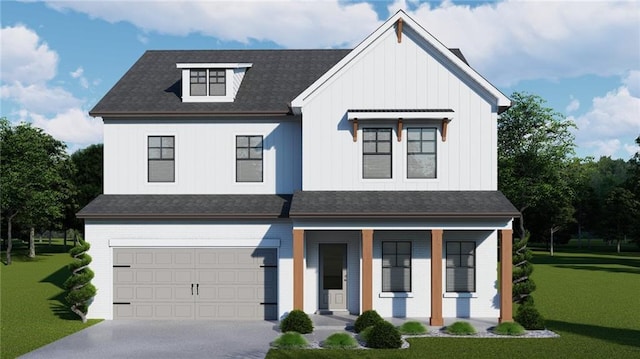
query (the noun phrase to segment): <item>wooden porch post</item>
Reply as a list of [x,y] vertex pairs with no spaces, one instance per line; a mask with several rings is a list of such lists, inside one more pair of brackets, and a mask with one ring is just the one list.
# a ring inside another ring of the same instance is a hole
[[430,326],[441,326],[444,324],[442,310],[442,297],[443,293],[442,288],[442,255],[443,229],[433,229],[431,232],[431,311]]
[[362,299],[361,297],[362,305],[361,312],[373,309],[372,298],[373,300],[372,281],[372,258],[373,230],[367,229],[363,229],[362,232],[362,287]]
[[303,275],[304,277],[304,230],[294,229],[293,232],[293,309],[304,310],[303,298],[304,288]]
[[500,259],[500,271],[501,275],[500,282],[500,314],[499,323],[513,321],[512,312],[512,248],[513,244],[512,237],[512,230],[503,230],[500,231],[501,242]]

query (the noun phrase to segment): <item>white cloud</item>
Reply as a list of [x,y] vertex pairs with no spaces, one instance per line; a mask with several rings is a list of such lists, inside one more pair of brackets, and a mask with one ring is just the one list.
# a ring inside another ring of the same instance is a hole
[[[0,86],[0,97],[14,107],[11,111],[7,110],[2,114],[10,116],[13,120],[28,121],[60,140],[71,143],[72,148],[81,144],[86,145],[102,141],[102,120],[89,118],[83,106],[85,101],[76,97],[63,87],[53,84],[57,74],[58,54],[45,43],[34,30],[19,25],[14,27],[1,28],[2,50],[0,54],[2,86]],[[80,82],[81,86],[87,88],[90,82],[84,77],[84,68],[80,67],[68,75]]]
[[626,144],[623,146],[625,151],[626,151],[629,156],[629,157],[633,157],[634,155],[640,151],[640,147],[638,145],[634,144]]
[[18,81],[26,85],[45,82],[55,77],[58,60],[58,56],[55,51],[51,51],[46,43],[42,42],[36,33],[22,25],[18,25],[13,27],[5,27],[0,30],[0,43],[2,66],[0,66],[0,77],[4,83],[10,83]]
[[597,157],[602,155],[625,158],[626,154],[621,150],[629,151],[630,146],[634,146],[633,142],[640,133],[640,97],[633,96],[627,87],[623,85],[601,97],[595,97],[592,101],[592,107],[585,113],[578,116],[570,116],[569,119],[574,121],[579,129],[576,133],[576,142],[579,147],[592,148]]
[[631,70],[633,71],[629,71],[628,75],[623,79],[623,84],[628,88],[631,95],[635,97],[640,97],[640,70]]
[[578,99],[576,99],[572,96],[570,96],[571,101],[570,102],[567,106],[565,110],[568,113],[574,112],[579,109],[580,105],[580,103]]

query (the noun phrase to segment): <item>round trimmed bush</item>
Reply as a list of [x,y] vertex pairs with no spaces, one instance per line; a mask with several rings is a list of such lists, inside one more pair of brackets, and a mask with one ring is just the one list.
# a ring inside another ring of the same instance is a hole
[[350,334],[344,332],[332,333],[322,344],[322,347],[330,349],[353,349],[358,347],[358,344],[354,337]]
[[418,335],[425,334],[427,331],[426,327],[421,323],[417,321],[409,321],[404,323],[399,327],[399,329],[400,333],[404,335]]
[[354,324],[354,329],[356,333],[359,333],[367,327],[372,326],[380,322],[384,321],[380,315],[374,310],[368,310],[359,315]]
[[520,324],[513,322],[502,322],[492,330],[495,334],[513,336],[520,336],[525,334],[525,330]]
[[469,323],[464,321],[458,321],[446,327],[445,331],[449,334],[456,335],[472,335],[476,333],[476,331],[474,327]]
[[368,335],[367,346],[371,348],[382,349],[396,349],[401,347],[402,343],[400,332],[398,330],[394,325],[386,321],[381,321],[373,326],[369,334]]
[[364,342],[368,342],[369,338],[369,334],[370,334],[373,327],[374,326],[370,326],[368,327],[367,327],[358,333],[360,337]]
[[281,321],[280,326],[280,330],[283,332],[289,332],[294,331],[303,334],[307,334],[313,332],[313,325],[311,320],[308,315],[301,310],[293,310]]
[[533,304],[525,304],[519,306],[514,317],[515,321],[522,325],[525,329],[532,330],[541,330],[545,328],[544,319],[538,311]]
[[296,332],[286,332],[274,340],[272,346],[279,349],[299,349],[307,347],[308,343],[306,339],[300,333]]

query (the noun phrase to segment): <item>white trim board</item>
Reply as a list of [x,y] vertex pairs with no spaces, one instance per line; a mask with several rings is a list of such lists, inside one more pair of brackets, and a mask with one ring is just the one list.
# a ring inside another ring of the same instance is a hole
[[271,247],[280,248],[280,239],[250,239],[234,240],[232,241],[228,239],[109,239],[109,247],[195,247],[225,247],[229,248],[244,247]]

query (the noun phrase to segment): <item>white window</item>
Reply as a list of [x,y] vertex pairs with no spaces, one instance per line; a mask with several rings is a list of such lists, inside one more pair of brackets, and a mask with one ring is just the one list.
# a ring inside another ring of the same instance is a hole
[[446,245],[446,292],[475,292],[475,278],[476,268],[475,259],[476,243],[472,241],[448,241]]
[[175,145],[174,136],[148,136],[148,182],[175,182]]
[[382,292],[411,292],[411,242],[407,241],[390,241],[388,242],[382,242]]
[[236,182],[263,182],[263,136],[236,136]]
[[436,178],[436,162],[437,158],[436,153],[436,128],[407,128],[407,178]]
[[190,72],[190,96],[226,96],[226,77],[225,70],[217,69],[192,69]]
[[252,63],[177,63],[176,67],[182,71],[182,102],[233,102],[239,90],[246,72],[252,67]]
[[392,132],[391,128],[363,128],[363,178],[369,179],[392,178],[392,144],[391,140],[392,136]]

